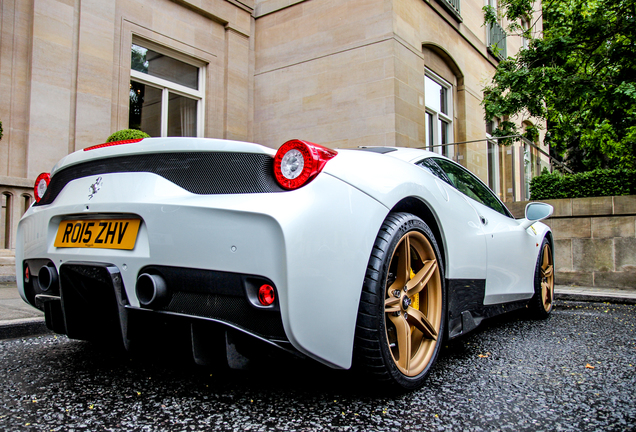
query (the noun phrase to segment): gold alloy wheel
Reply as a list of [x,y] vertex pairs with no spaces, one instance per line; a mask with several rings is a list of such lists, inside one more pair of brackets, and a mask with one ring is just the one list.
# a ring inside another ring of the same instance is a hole
[[542,254],[542,259],[540,272],[541,282],[541,296],[543,307],[546,312],[550,312],[553,303],[554,291],[554,272],[551,249],[548,243],[545,243]]
[[441,339],[440,330],[442,314],[442,282],[434,249],[424,234],[418,231],[410,231],[400,239],[391,259],[389,270],[390,274],[385,295],[385,319],[388,345],[396,365],[404,375],[413,377],[424,371],[434,355],[437,342]]

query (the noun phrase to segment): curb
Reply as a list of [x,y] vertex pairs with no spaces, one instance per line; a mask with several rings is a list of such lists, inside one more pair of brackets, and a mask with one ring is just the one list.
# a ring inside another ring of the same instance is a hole
[[52,334],[53,332],[46,327],[44,318],[29,318],[27,319],[23,319],[7,321],[0,321],[0,340],[30,337],[47,334]]
[[[42,316],[42,318],[29,318],[25,319],[0,321],[0,340],[32,337],[42,335],[55,334],[46,327],[45,320]],[[588,294],[559,292],[555,292],[555,298],[559,300],[579,301],[590,302],[606,302],[618,304],[627,304],[632,305],[636,304],[636,296],[611,296],[600,294]]]
[[620,304],[625,304],[632,305],[636,304],[636,297],[618,296],[611,296],[600,294],[591,294],[571,293],[555,292],[555,298],[559,300],[579,301],[592,302],[606,302]]

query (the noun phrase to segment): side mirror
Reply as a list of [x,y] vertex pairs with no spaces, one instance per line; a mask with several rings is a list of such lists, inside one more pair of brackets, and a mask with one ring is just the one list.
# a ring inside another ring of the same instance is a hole
[[544,203],[536,202],[532,202],[526,205],[525,212],[525,219],[521,220],[520,226],[524,229],[526,229],[536,222],[548,218],[553,212],[553,206]]

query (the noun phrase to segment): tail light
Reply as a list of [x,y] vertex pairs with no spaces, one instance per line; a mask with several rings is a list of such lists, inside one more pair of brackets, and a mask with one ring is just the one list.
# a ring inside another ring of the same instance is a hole
[[282,145],[276,153],[274,161],[274,172],[277,182],[284,188],[290,190],[296,189],[310,182],[315,176],[321,172],[327,161],[337,155],[336,151],[310,142],[299,140],[290,140]]
[[143,137],[139,139],[135,139],[127,140],[116,141],[100,144],[89,147],[82,149],[85,151],[93,150],[95,149],[126,144],[136,143],[142,141]]
[[34,195],[36,202],[40,202],[44,195],[47,189],[50,182],[50,173],[41,173],[37,178],[35,182],[34,189]]

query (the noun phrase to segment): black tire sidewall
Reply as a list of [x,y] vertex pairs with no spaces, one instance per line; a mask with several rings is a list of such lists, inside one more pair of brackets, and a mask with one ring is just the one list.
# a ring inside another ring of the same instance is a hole
[[[375,294],[377,301],[375,306],[377,321],[377,333],[379,340],[379,346],[384,365],[392,381],[403,389],[410,390],[420,387],[435,362],[442,345],[446,327],[446,299],[444,274],[442,261],[435,237],[427,224],[418,217],[408,213],[392,213],[386,219],[381,231],[385,230],[391,236],[388,244],[382,240],[385,246],[381,248],[382,252],[379,276],[374,280],[370,278],[365,278],[365,289]],[[436,256],[440,273],[442,302],[441,321],[439,335],[432,357],[423,371],[418,375],[411,377],[405,375],[400,371],[395,363],[387,341],[387,337],[384,306],[387,278],[392,257],[397,246],[403,236],[412,231],[417,231],[423,234],[431,244]],[[372,268],[370,262],[368,271]],[[379,247],[378,240],[375,247]]]
[[546,311],[543,304],[541,281],[541,265],[543,260],[546,243],[550,247],[551,261],[553,265],[553,275],[554,273],[554,254],[552,245],[547,237],[542,240],[535,268],[534,289],[534,295],[530,302],[529,307],[531,314],[534,318],[545,319],[550,315],[554,307],[554,297],[553,299],[550,310]]

